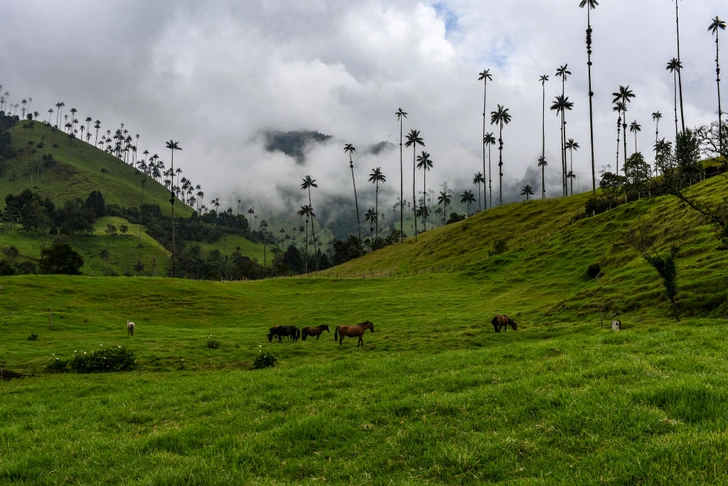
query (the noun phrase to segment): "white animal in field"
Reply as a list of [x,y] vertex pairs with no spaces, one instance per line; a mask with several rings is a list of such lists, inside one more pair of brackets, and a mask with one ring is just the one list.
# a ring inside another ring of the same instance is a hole
[[616,331],[620,331],[621,329],[621,322],[618,320],[614,320],[612,323],[612,330]]
[[128,336],[132,336],[134,335],[135,327],[135,323],[130,321],[127,321],[127,330]]

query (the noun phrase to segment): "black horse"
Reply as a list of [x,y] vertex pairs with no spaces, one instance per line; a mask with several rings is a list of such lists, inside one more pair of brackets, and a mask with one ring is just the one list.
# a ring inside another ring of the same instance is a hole
[[270,343],[276,335],[280,344],[283,336],[287,336],[295,342],[299,339],[301,334],[299,329],[295,326],[285,326],[277,325],[269,329],[269,333],[267,336]]
[[496,333],[498,333],[502,329],[506,330],[509,325],[511,326],[513,330],[517,330],[517,324],[511,318],[506,315],[496,315],[491,321],[494,327]]

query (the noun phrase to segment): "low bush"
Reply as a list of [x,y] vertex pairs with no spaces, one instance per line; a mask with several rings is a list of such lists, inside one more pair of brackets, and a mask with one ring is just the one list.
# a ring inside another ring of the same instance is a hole
[[75,353],[69,364],[70,368],[74,371],[80,373],[91,373],[132,370],[136,365],[136,361],[133,352],[128,350],[122,346],[103,348],[90,352]]
[[220,348],[221,344],[221,342],[215,339],[211,336],[209,336],[206,342],[208,348],[211,349],[216,349]]
[[276,363],[279,359],[267,351],[263,351],[261,346],[257,355],[254,360],[252,365],[253,369],[260,369],[268,367],[274,367]]
[[38,337],[39,337],[38,334],[33,333],[26,339],[29,341],[37,341]]

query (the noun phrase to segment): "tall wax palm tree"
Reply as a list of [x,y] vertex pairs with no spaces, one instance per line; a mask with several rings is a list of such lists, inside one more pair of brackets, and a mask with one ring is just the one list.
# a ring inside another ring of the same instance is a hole
[[718,117],[719,151],[720,155],[724,155],[723,147],[722,126],[722,111],[721,106],[720,83],[719,51],[719,31],[726,29],[726,23],[717,16],[711,20],[713,21],[707,29],[715,35],[716,51],[716,78],[718,98]]
[[309,205],[304,205],[297,211],[297,215],[302,218],[305,217],[305,264],[304,268],[306,275],[308,272],[308,245],[309,241],[308,234],[308,227],[309,219],[313,217],[313,208]]
[[443,218],[445,222],[447,221],[447,217],[446,213],[447,209],[447,206],[451,204],[451,196],[447,190],[443,191],[440,191],[440,195],[438,197],[438,204],[442,204],[444,209],[444,214]]
[[[548,75],[541,75],[539,79],[542,85],[542,151],[541,156],[539,159],[539,166],[541,166],[540,161],[543,160],[545,161],[545,82],[549,79]],[[545,197],[544,174],[542,169],[542,199],[546,198]]]
[[491,124],[498,124],[499,128],[499,136],[498,140],[499,146],[499,205],[502,205],[502,180],[503,174],[502,169],[503,163],[502,156],[503,146],[502,131],[504,126],[511,122],[511,116],[508,108],[505,108],[498,103],[496,111],[491,112]]
[[[494,206],[493,205],[492,196],[492,179],[491,148],[496,142],[493,132],[487,132],[484,138],[484,144],[488,146],[488,202],[490,207]],[[485,188],[485,184],[484,187],[484,198],[486,193]],[[484,175],[485,178],[485,172]]]
[[576,177],[576,175],[571,169],[567,174],[567,180],[569,180],[571,189],[571,194],[573,197],[573,181]]
[[359,241],[361,242],[360,217],[358,206],[358,200],[355,182],[353,162],[352,155],[355,151],[355,147],[351,144],[345,144],[344,152],[349,154],[350,166],[352,177],[354,191],[356,215]]
[[592,63],[591,59],[592,33],[592,29],[590,21],[590,11],[600,4],[595,0],[580,0],[579,7],[582,8],[587,7],[587,22],[586,39],[587,55],[588,77],[589,112],[590,116],[590,135],[591,157],[592,178],[593,192],[594,194],[596,191],[596,183],[595,160],[594,141],[593,118],[593,96],[591,76],[591,69]]
[[[170,191],[170,199],[172,214],[172,276],[176,278],[176,271],[175,262],[176,258],[175,249],[175,229],[174,210],[175,194],[173,186]],[[171,162],[172,170],[174,167],[174,152],[177,150],[181,151],[182,150],[179,146],[179,142],[171,140],[166,142],[166,148],[171,149]]]
[[[312,179],[310,175],[306,175],[304,178],[300,188],[308,191],[309,207],[313,210],[312,200],[311,195],[311,188],[318,188],[317,184],[315,179]],[[311,235],[313,239],[314,245],[316,242],[316,237],[314,221],[315,218],[311,217],[310,219],[312,231]],[[318,254],[315,252],[316,269],[318,272]]]
[[652,118],[656,125],[655,136],[656,136],[655,140],[656,144],[659,138],[659,122],[662,117],[661,111],[657,111],[652,113]]
[[[566,150],[565,145],[567,138],[566,133],[565,108],[560,110],[561,116],[561,144],[560,144],[562,160],[562,190],[564,196],[568,194],[566,183]],[[562,91],[561,95],[562,99],[569,100],[565,95],[565,83],[571,73],[568,69],[568,63],[559,67],[556,72],[556,76],[562,77]],[[552,105],[552,109],[554,109]]]
[[407,117],[407,112],[404,112],[400,107],[395,114],[400,124],[400,194],[399,206],[400,210],[400,242],[402,242],[404,233],[403,230],[403,210],[404,204],[402,203],[403,199],[403,119]]
[[[574,175],[573,168],[573,152],[578,150],[580,147],[578,142],[574,141],[574,139],[570,138],[565,145],[566,149],[570,151],[570,165],[569,170],[567,173],[567,180],[570,178],[569,174]],[[572,179],[571,190],[571,195],[573,195],[573,181]]]
[[538,166],[541,167],[542,177],[542,199],[544,199],[546,190],[545,189],[545,168],[548,164],[544,156],[540,156],[538,160]]
[[94,127],[96,131],[95,142],[95,146],[98,146],[98,137],[99,129],[101,128],[101,124],[100,120],[95,120],[94,125]]
[[678,125],[678,107],[677,100],[678,100],[677,93],[677,77],[682,68],[682,64],[678,60],[677,58],[672,58],[667,64],[666,69],[673,74],[674,90],[674,100],[675,134],[676,140],[679,132]]
[[[379,184],[386,182],[386,176],[381,172],[381,167],[377,167],[375,170],[374,168],[369,176],[368,182],[375,184],[375,210],[378,215],[378,196]],[[376,226],[376,237],[378,240],[378,219],[375,220]]]
[[486,117],[487,83],[489,80],[492,81],[492,76],[489,72],[489,69],[485,69],[485,70],[479,73],[478,81],[484,81],[484,89],[483,116],[482,135],[483,139],[482,148],[482,156],[483,174],[485,174],[485,146],[486,124]]
[[370,240],[374,239],[373,238],[374,225],[378,225],[377,219],[377,213],[375,208],[368,208],[365,214],[365,222],[370,222]]
[[415,239],[417,242],[417,217],[416,213],[417,211],[416,188],[416,145],[425,146],[423,140],[420,136],[419,130],[412,129],[407,136],[407,142],[405,143],[405,147],[413,147],[413,189],[412,208],[415,213],[414,222],[414,227]]
[[65,103],[61,101],[62,102],[57,102],[55,106],[56,106],[57,110],[57,121],[56,126],[60,126],[60,122],[62,111],[62,109],[65,105]]
[[624,102],[618,101],[614,103],[613,111],[618,112],[617,129],[617,142],[616,163],[616,167],[615,172],[618,176],[619,172],[619,162],[620,142],[621,122],[621,118],[622,112],[624,108]]
[[[422,169],[423,171],[423,204],[426,210],[427,208],[427,198],[426,179],[426,175],[427,171],[433,167],[433,163],[430,158],[430,154],[422,150],[421,155],[416,157],[417,163],[417,168]],[[426,217],[423,221],[424,228],[423,231],[427,231],[426,226]]]
[[623,142],[624,146],[624,152],[623,156],[625,164],[627,159],[627,143],[626,136],[627,130],[626,113],[628,105],[635,96],[629,86],[630,85],[624,86],[620,85],[618,92],[613,93],[613,102],[622,101],[622,129],[624,133],[624,138]]
[[681,71],[682,67],[681,63],[680,50],[679,22],[679,17],[678,0],[675,0],[676,22],[676,34],[677,56],[677,61],[680,67],[677,72],[679,92],[681,123],[682,132],[686,131],[685,130],[685,125],[684,114],[683,99],[682,86]]
[[[249,223],[252,222],[254,223],[254,219],[253,216],[255,213],[255,211],[253,207],[250,207],[247,211],[247,212],[249,215]],[[252,231],[255,231],[255,227],[253,223],[252,227]]]
[[634,133],[635,141],[635,153],[638,151],[637,146],[637,133],[641,131],[641,125],[637,123],[636,119],[630,124],[629,128],[630,132]]
[[565,118],[565,112],[572,110],[574,103],[569,101],[568,97],[561,95],[557,95],[550,109],[556,111],[557,115],[561,117],[561,123],[564,128],[561,132],[562,171],[562,193],[564,196],[568,195],[566,173],[567,175],[566,156],[566,140],[564,139],[565,133],[565,127],[566,123]]
[[524,186],[521,191],[521,195],[525,195],[526,197],[526,201],[530,200],[529,199],[529,196],[534,194],[533,190],[530,185],[529,186],[528,184]]
[[469,190],[464,190],[461,196],[461,203],[467,204],[467,212],[468,218],[470,215],[470,204],[474,202],[475,201],[475,197],[472,191],[472,190],[467,189]]
[[48,125],[49,124],[50,126],[51,122],[51,118],[54,111],[51,107],[48,111],[49,115]]
[[476,184],[478,187],[479,195],[478,193],[479,211],[482,211],[482,199],[481,184],[485,185],[485,180],[482,172],[477,172],[474,176],[473,180],[473,184]]

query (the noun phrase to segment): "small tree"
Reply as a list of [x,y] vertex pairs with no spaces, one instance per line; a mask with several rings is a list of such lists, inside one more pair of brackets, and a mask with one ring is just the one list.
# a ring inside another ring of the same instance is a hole
[[684,240],[676,243],[671,243],[669,250],[666,255],[662,255],[658,250],[656,244],[656,236],[650,229],[640,222],[635,227],[631,228],[627,235],[627,242],[640,253],[640,254],[657,272],[662,279],[665,290],[665,295],[670,301],[676,322],[680,320],[676,298],[678,292],[677,279],[676,257],[681,247],[685,242]]

